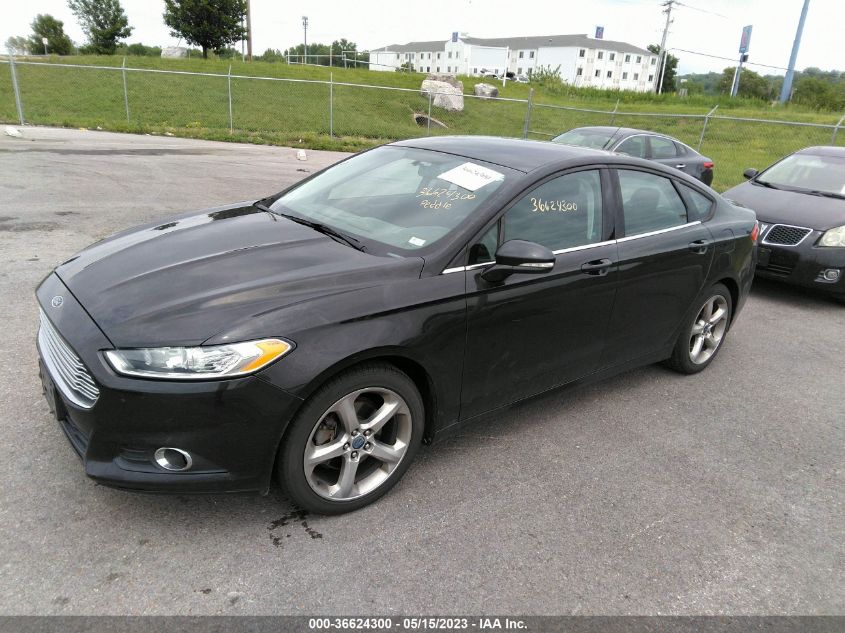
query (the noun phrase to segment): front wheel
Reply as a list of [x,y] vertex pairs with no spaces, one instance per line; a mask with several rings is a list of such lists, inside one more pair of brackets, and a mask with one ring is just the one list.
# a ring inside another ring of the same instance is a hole
[[716,356],[724,341],[732,318],[732,298],[727,288],[721,284],[714,284],[705,295],[694,317],[681,333],[671,356],[667,362],[668,366],[681,373],[690,374],[700,372],[710,364]]
[[291,424],[280,450],[278,472],[281,484],[300,508],[320,514],[338,514],[354,510],[371,503],[384,494],[400,479],[411,463],[421,442],[424,428],[424,407],[419,393],[411,378],[391,365],[371,364],[353,369],[333,379],[317,391],[307,402]]

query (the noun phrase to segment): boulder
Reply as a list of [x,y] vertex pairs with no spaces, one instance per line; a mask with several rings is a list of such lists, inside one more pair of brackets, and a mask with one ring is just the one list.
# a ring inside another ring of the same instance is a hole
[[439,81],[447,83],[453,86],[462,92],[463,92],[463,84],[461,81],[457,80],[455,75],[443,73],[428,73],[426,77],[427,80],[435,81]]
[[464,107],[464,102],[462,90],[462,83],[456,82],[461,85],[460,88],[446,82],[426,79],[422,81],[421,90],[421,96],[428,98],[429,94],[433,94],[432,105],[450,111],[462,111]]
[[162,48],[161,57],[164,58],[186,58],[188,55],[188,49],[184,47],[174,46]]
[[489,98],[493,98],[498,97],[499,91],[497,87],[493,85],[485,83],[480,83],[474,85],[474,95]]

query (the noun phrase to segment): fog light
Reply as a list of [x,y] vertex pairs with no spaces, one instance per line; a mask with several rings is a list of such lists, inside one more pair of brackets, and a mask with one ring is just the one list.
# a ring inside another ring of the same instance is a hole
[[154,456],[156,463],[165,470],[172,471],[184,471],[189,469],[192,465],[192,459],[189,453],[181,449],[169,447],[163,447],[156,450]]
[[820,276],[824,281],[831,282],[835,282],[839,280],[841,272],[840,269],[825,269],[820,272]]

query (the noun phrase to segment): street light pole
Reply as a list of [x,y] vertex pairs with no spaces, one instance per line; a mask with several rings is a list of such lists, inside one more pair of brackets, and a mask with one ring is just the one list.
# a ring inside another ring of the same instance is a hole
[[804,2],[797,29],[789,61],[788,68],[785,76],[779,101],[783,104],[790,99],[794,74],[794,70],[800,45],[803,30],[809,4],[809,0],[804,0]]
[[308,16],[302,16],[302,21],[304,32],[304,63],[307,64],[307,38]]
[[253,61],[253,44],[251,24],[251,5],[250,0],[247,0],[246,15],[247,44],[247,57],[249,61]]

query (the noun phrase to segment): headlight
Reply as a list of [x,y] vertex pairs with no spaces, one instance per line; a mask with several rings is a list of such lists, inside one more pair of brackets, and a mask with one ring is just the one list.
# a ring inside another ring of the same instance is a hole
[[819,243],[820,246],[829,247],[845,247],[845,226],[841,226],[829,230],[824,233]]
[[192,347],[171,347],[109,350],[105,352],[106,357],[116,372],[130,376],[165,379],[199,380],[240,376],[257,371],[285,354],[293,348],[292,344],[276,339],[254,341],[214,346]]

